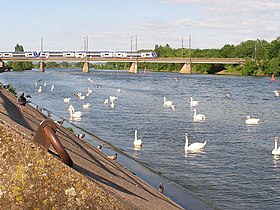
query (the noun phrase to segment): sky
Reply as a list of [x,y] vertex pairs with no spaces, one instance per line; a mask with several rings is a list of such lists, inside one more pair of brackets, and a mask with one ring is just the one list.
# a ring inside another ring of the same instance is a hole
[[1,9],[0,16],[1,20],[0,39],[0,51],[13,51],[16,44],[22,45],[26,51],[40,51],[42,38],[44,51],[84,50],[84,41],[88,39],[88,50],[97,50],[125,51],[145,49],[150,50],[154,49],[156,44],[164,46],[168,44],[173,48],[181,48],[183,43],[183,48],[188,48],[190,43],[192,49],[204,49],[221,48],[226,44],[237,45],[247,40],[263,39],[270,42],[280,36],[280,0],[140,0],[42,0],[0,0]]

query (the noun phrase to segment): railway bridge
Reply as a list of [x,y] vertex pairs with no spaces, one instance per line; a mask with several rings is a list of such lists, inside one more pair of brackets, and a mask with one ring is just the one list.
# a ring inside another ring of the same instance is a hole
[[138,63],[180,63],[183,65],[179,73],[188,74],[192,74],[192,64],[203,64],[201,63],[210,64],[237,64],[241,65],[245,63],[245,59],[239,58],[188,58],[168,57],[146,58],[125,58],[103,57],[88,57],[84,58],[66,57],[50,57],[46,58],[26,57],[21,57],[5,57],[0,58],[0,66],[4,66],[4,61],[36,61],[40,62],[40,71],[43,72],[45,71],[45,67],[44,63],[50,61],[55,61],[78,62],[84,62],[82,70],[84,72],[89,72],[89,62],[118,62],[131,63],[129,71],[131,73],[138,73]]

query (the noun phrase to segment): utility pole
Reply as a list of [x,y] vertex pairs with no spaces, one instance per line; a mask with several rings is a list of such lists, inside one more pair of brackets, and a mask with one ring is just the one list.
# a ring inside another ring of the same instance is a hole
[[135,51],[137,52],[137,34],[136,37],[136,42],[135,46],[136,44],[135,49],[136,47]]
[[132,37],[131,35],[130,45],[131,49],[131,53],[133,49],[132,44],[133,40],[132,42]]
[[84,39],[84,51],[86,51],[87,53],[88,49],[88,37],[87,35]]
[[40,51],[43,52],[43,38],[41,38],[40,47]]
[[182,41],[181,39],[182,43],[182,48],[181,46],[182,50],[182,59],[184,56],[184,50],[183,49],[184,45],[183,41],[184,43],[183,39],[183,35],[182,37]]
[[191,65],[191,35],[189,35],[189,61]]

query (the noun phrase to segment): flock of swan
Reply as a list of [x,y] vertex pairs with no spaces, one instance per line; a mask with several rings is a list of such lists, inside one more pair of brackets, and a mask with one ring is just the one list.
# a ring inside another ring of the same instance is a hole
[[[207,142],[208,141],[202,142],[204,143],[196,142],[195,142],[189,145],[188,133],[185,133],[185,152],[191,151],[194,152],[198,151],[203,149]],[[190,99],[190,105],[193,109],[194,114],[193,115],[193,122],[203,122],[206,120],[206,116],[203,114],[199,114],[197,113],[197,109],[195,108],[199,103],[199,101],[194,100],[192,96]],[[245,124],[248,125],[256,125],[260,124],[260,118],[255,118],[249,116],[249,115],[247,116],[246,117]],[[164,107],[170,107],[174,110],[175,110],[175,106],[172,101],[166,99],[166,97],[164,97]],[[273,154],[280,154],[280,146],[277,150],[277,145],[278,137],[276,142],[276,139],[275,142],[275,146],[276,144]],[[229,95],[226,95],[227,98],[229,98]]]
[[[189,151],[190,151],[194,152],[199,151],[203,149],[207,142],[206,140],[204,143],[195,142],[189,145],[189,142],[188,135],[189,134],[185,133],[185,144],[184,148],[186,153]],[[193,109],[194,112],[193,119],[194,122],[202,122],[206,120],[206,116],[203,114],[197,114],[197,113],[196,109]],[[174,109],[175,111],[175,106],[172,101],[166,99],[166,97],[164,97],[164,107],[171,107],[173,111]],[[191,97],[190,100],[190,105],[192,108],[198,105],[199,101],[193,100],[193,97]]]
[[[185,147],[184,145],[185,152],[191,151],[194,152],[201,150],[204,148],[207,142],[199,143],[201,142],[195,142],[189,145],[188,133],[185,133]],[[193,97],[190,97],[190,105],[194,112],[193,117],[193,122],[203,122],[206,120],[206,116],[203,114],[198,114],[196,107],[199,103],[199,101],[194,100]],[[70,119],[80,119],[83,115],[82,111],[77,111],[72,104],[70,104],[71,98],[67,97],[63,99],[64,103],[69,104],[68,110]],[[245,125],[257,125],[261,123],[260,118],[253,118],[249,116],[246,116]],[[135,150],[138,150],[142,148],[142,140],[137,137],[139,131],[135,130],[134,145]],[[163,97],[163,102],[164,108],[171,108],[174,112],[176,107],[173,102],[165,97]],[[115,100],[118,98],[114,96],[110,96],[109,98],[105,99],[104,104],[105,106],[109,106],[109,102],[111,108],[114,109],[115,105]],[[81,92],[72,94],[76,96],[82,101],[91,94],[93,90],[89,87],[86,94],[84,96]],[[272,155],[280,155],[280,146],[278,147],[279,138],[275,136],[275,145],[272,151]],[[90,103],[86,103],[82,105],[84,110],[90,109]],[[280,96],[280,91],[277,90],[273,91],[276,96]],[[41,84],[38,89],[38,93],[41,93],[43,90]],[[88,78],[89,82],[93,83],[93,78]],[[55,87],[53,83],[50,90],[53,91]],[[44,82],[43,86],[46,86],[46,82]],[[39,81],[34,84],[37,86]],[[116,91],[120,92],[120,88]],[[97,89],[101,88],[96,86]]]

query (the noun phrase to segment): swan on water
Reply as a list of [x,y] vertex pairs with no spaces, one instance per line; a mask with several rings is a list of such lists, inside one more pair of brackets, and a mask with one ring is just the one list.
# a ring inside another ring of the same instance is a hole
[[196,109],[192,110],[194,111],[193,119],[195,123],[196,122],[205,121],[206,117],[204,114],[197,114],[197,113]]
[[108,105],[109,101],[108,99],[105,99],[104,104],[106,107]]
[[89,87],[88,88],[87,93],[91,94],[93,90]]
[[41,93],[42,91],[42,87],[40,86],[39,85],[38,93]]
[[89,82],[93,83],[93,79],[89,77],[88,80]]
[[55,84],[52,84],[51,89],[51,91],[53,91],[55,86],[53,85]]
[[118,98],[114,96],[110,96],[109,98],[111,102],[113,102]]
[[81,118],[82,114],[83,116],[82,112],[78,111],[76,111],[70,110],[70,117],[73,118]]
[[74,106],[70,104],[68,110],[68,112],[75,112],[75,110]]
[[246,118],[245,123],[248,125],[252,125],[259,124],[260,119],[258,118],[252,118],[248,115]]
[[164,97],[164,106],[169,107],[171,107],[173,104],[173,102],[169,100],[166,100],[166,97]]
[[280,146],[279,149],[277,143],[278,145],[278,137],[275,137],[275,146],[273,150],[272,149],[272,154],[275,155],[280,155]]
[[115,106],[114,101],[111,101],[111,108],[113,109]]
[[195,106],[200,102],[198,101],[193,100],[193,98],[191,97],[190,105],[193,107],[194,106]]
[[90,107],[90,103],[87,103],[83,105],[84,110],[85,109],[89,109]]
[[193,150],[191,151],[195,150],[199,150],[204,149],[202,148],[206,145],[207,141],[206,141],[203,143],[196,142],[191,144],[192,145],[188,145],[188,135],[189,134],[185,133],[185,151],[188,150]]
[[137,130],[135,130],[135,135],[134,146],[137,147],[142,147],[142,140],[137,138]]
[[280,91],[279,90],[275,90],[273,91],[275,95],[275,96],[279,96],[280,95]]
[[70,98],[64,98],[64,102],[67,103],[71,102],[70,101]]

